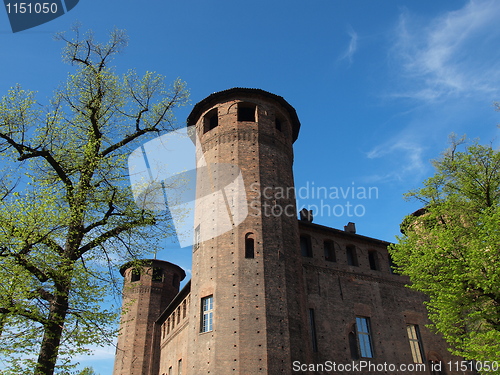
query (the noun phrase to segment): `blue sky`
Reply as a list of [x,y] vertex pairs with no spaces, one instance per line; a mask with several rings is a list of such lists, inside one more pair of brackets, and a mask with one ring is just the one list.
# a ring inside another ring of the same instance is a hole
[[[93,29],[98,39],[105,40],[107,31],[115,27],[126,29],[130,37],[129,46],[115,61],[118,72],[134,68],[140,73],[150,70],[165,75],[170,82],[179,76],[188,83],[192,105],[213,92],[233,87],[249,87],[260,88],[282,96],[296,109],[303,126],[295,146],[294,174],[297,188],[309,186],[344,189],[353,188],[376,188],[378,194],[370,199],[325,199],[322,205],[344,207],[343,215],[338,207],[335,214],[315,215],[315,223],[341,228],[350,221],[356,222],[358,233],[394,242],[402,217],[420,207],[418,203],[403,201],[403,193],[416,187],[433,172],[430,160],[436,158],[447,146],[448,135],[453,132],[498,145],[500,114],[494,110],[493,102],[500,99],[500,1],[343,1],[337,0],[289,1],[181,1],[82,0],[67,14],[46,24],[15,34],[11,32],[5,11],[0,11],[0,91],[2,95],[17,82],[25,88],[38,91],[38,100],[43,103],[73,69],[60,61],[62,43],[52,40],[53,33],[67,30],[78,20],[85,29]],[[175,262],[190,270],[190,252],[167,243],[159,258]],[[114,352],[98,350],[95,356],[82,362],[91,365],[103,375],[111,373]],[[193,105],[176,112],[178,120],[183,123]],[[299,199],[301,206],[321,205],[320,199]],[[357,215],[346,211],[347,204],[358,207]]]

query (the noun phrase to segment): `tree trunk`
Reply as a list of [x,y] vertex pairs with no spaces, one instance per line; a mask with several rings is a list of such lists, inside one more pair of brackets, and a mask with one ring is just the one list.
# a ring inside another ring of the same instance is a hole
[[69,297],[70,283],[67,281],[66,285],[59,287],[53,299],[50,303],[49,312],[46,324],[44,326],[44,334],[34,375],[53,375],[58,355],[60,343],[62,338],[64,324],[69,307]]

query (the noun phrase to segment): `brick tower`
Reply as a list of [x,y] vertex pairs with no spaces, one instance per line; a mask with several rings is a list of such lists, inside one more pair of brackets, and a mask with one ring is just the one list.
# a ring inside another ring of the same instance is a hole
[[178,266],[168,262],[154,259],[141,262],[141,267],[137,266],[132,263],[128,263],[122,266],[120,271],[124,279],[122,314],[120,327],[121,331],[118,340],[113,375],[149,375],[151,363],[158,361],[159,351],[154,344],[158,339],[159,332],[154,331],[154,323],[160,314],[164,310],[179,291],[180,282],[185,278],[185,272]]
[[[187,353],[189,357],[189,374],[277,374],[290,372],[292,360],[312,361],[312,353],[304,343],[304,337],[308,337],[308,331],[300,252],[299,236],[292,167],[293,159],[292,143],[297,139],[300,123],[294,109],[283,98],[259,89],[234,88],[225,91],[214,93],[195,105],[188,119],[188,125],[196,129],[207,165],[218,163],[231,164],[240,168],[243,177],[249,215],[238,225],[234,221],[234,198],[201,213],[202,223],[195,230],[195,237],[211,226],[217,225],[214,217],[226,214],[233,224],[230,230],[213,238],[202,237],[203,241],[193,246],[193,256],[191,294],[191,322],[188,335]],[[237,175],[237,169],[233,176],[211,175],[212,181],[229,180]]]

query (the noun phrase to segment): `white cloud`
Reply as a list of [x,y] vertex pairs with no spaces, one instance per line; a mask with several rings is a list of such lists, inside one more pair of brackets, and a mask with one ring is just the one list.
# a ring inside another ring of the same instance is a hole
[[490,97],[498,94],[500,86],[500,52],[498,48],[500,33],[498,22],[500,18],[500,2],[493,0],[469,1],[462,9],[448,12],[432,20],[423,20],[411,15],[408,11],[402,12],[396,31],[396,41],[392,50],[392,55],[395,59],[396,66],[401,67],[402,79],[394,96],[415,98],[427,101],[434,101],[441,98],[476,95],[486,95]]
[[350,36],[350,41],[348,46],[345,52],[340,56],[339,61],[344,60],[348,60],[350,64],[351,63],[354,55],[357,50],[358,46],[358,34],[351,28],[353,27],[349,27],[348,32],[349,38]]
[[401,181],[407,176],[411,175],[416,176],[421,176],[425,171],[427,167],[423,159],[424,148],[415,141],[409,140],[406,136],[389,140],[380,145],[377,146],[367,153],[367,157],[370,159],[381,158],[381,157],[393,159],[395,163],[398,167],[392,171],[388,172],[384,175],[377,175],[371,176],[370,180],[375,181],[387,181],[396,180]]

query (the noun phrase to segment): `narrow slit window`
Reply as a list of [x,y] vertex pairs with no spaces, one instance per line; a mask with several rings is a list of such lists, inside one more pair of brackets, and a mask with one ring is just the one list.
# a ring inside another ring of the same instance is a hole
[[275,126],[276,130],[280,131],[281,133],[282,131],[282,120],[280,118],[276,117],[275,120]]
[[255,256],[255,241],[253,237],[253,233],[248,233],[245,238],[245,258],[249,259],[253,259]]
[[172,280],[172,286],[176,287],[177,288],[179,287],[180,283],[180,279],[178,275],[176,274],[174,274]]
[[313,352],[318,352],[317,335],[316,329],[315,318],[314,309],[310,308],[309,311],[309,319],[311,335],[312,345]]

